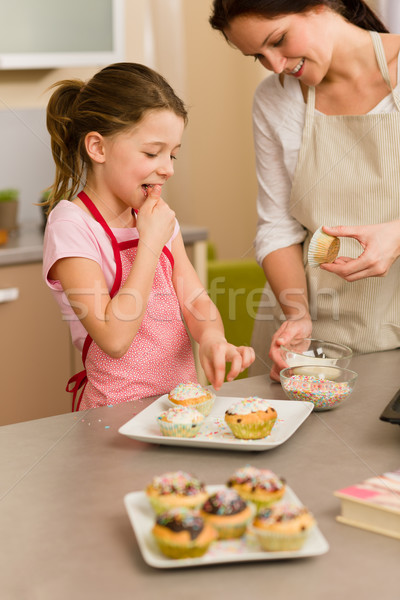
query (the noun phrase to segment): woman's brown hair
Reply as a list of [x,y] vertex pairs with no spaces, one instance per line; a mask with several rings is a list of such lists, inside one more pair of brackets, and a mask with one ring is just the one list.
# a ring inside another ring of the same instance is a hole
[[213,11],[209,21],[213,28],[223,33],[234,18],[245,15],[254,15],[271,19],[287,14],[302,13],[307,11],[318,5],[323,5],[338,13],[354,25],[367,30],[371,30],[383,33],[389,31],[376,15],[363,0],[213,0]]
[[81,185],[85,170],[90,168],[90,162],[85,149],[85,136],[93,130],[104,136],[111,136],[140,122],[147,112],[157,110],[170,110],[187,122],[187,111],[184,104],[163,77],[151,69],[143,65],[134,63],[115,63],[101,70],[86,83],[80,80],[65,80],[52,85],[55,89],[47,105],[47,128],[50,134],[52,154],[56,165],[56,175],[47,201],[42,204],[50,210],[60,199],[72,199]]

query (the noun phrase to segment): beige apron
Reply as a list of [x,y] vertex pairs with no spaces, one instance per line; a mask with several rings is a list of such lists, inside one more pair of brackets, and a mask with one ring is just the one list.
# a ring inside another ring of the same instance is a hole
[[[290,214],[308,231],[303,246],[303,256],[307,281],[314,337],[349,345],[357,354],[396,348],[400,346],[400,259],[394,262],[386,278],[373,277],[350,283],[335,275],[317,268],[310,268],[307,259],[308,246],[313,233],[322,225],[332,226],[343,225],[353,226],[381,223],[400,219],[400,99],[392,88],[383,47],[379,34],[370,32],[381,73],[392,93],[397,110],[391,113],[350,116],[329,116],[315,112],[315,88],[309,88],[303,136],[293,183],[290,201]],[[281,324],[283,316],[278,305],[273,310],[261,307],[255,324],[252,342],[258,358],[258,363],[250,374],[265,373],[270,363],[268,355],[272,335]],[[340,255],[356,257],[363,251],[360,245],[355,239],[341,238]],[[271,299],[271,292],[266,288],[266,295]]]

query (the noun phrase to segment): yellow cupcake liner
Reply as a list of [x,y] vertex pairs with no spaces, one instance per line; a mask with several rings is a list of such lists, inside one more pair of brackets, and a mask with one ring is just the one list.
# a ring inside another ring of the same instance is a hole
[[[232,524],[233,523],[217,523],[212,519],[208,519],[209,524],[216,530],[218,535],[218,539],[230,539],[242,537],[245,533],[249,524],[254,517],[256,511],[255,507],[250,504],[251,512],[249,516],[248,516],[240,522]],[[203,516],[207,520],[206,513],[202,512]],[[227,516],[227,520],[229,521],[229,516]]]
[[340,242],[339,238],[327,234],[322,231],[322,227],[320,227],[314,234],[311,239],[308,250],[308,262],[310,267],[318,267],[320,264],[333,262],[338,257],[340,246]]
[[227,423],[235,437],[242,439],[260,439],[266,437],[270,434],[275,423],[277,419],[271,419],[267,422],[259,424]]
[[193,543],[185,546],[172,543],[172,542],[163,540],[154,536],[157,543],[161,552],[168,557],[173,559],[194,558],[203,556],[207,551],[211,543],[200,545]]
[[149,501],[154,511],[157,515],[167,511],[172,508],[179,506],[184,506],[185,508],[194,509],[200,508],[201,505],[204,501],[204,494],[200,494],[199,498],[187,496],[185,498],[184,502],[181,503],[177,502],[173,502],[172,498],[170,502],[163,501],[162,496],[148,496]]
[[254,500],[251,496],[243,495],[242,493],[238,492],[242,497],[245,500],[252,503],[255,507],[255,509],[256,513],[257,513],[264,508],[270,507],[274,504],[275,504],[281,500],[281,496],[276,498],[272,498],[268,500]]

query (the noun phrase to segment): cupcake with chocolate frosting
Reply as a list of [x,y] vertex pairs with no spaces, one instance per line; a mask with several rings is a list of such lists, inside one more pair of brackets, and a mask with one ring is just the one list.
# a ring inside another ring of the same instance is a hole
[[254,510],[247,502],[243,500],[235,490],[226,488],[222,488],[211,495],[202,506],[200,513],[216,530],[220,539],[237,538],[242,536],[245,532],[248,524],[254,516]]
[[193,510],[183,507],[176,507],[159,515],[152,529],[152,533],[162,553],[171,558],[177,559],[199,557],[206,553],[211,543],[217,539],[217,534],[213,527],[204,520],[198,511]]

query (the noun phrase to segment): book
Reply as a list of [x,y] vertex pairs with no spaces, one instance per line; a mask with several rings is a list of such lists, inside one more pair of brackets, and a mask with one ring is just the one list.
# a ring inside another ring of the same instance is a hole
[[360,483],[335,491],[334,495],[341,500],[341,514],[336,518],[340,522],[395,538],[400,539],[400,469],[367,479]]

